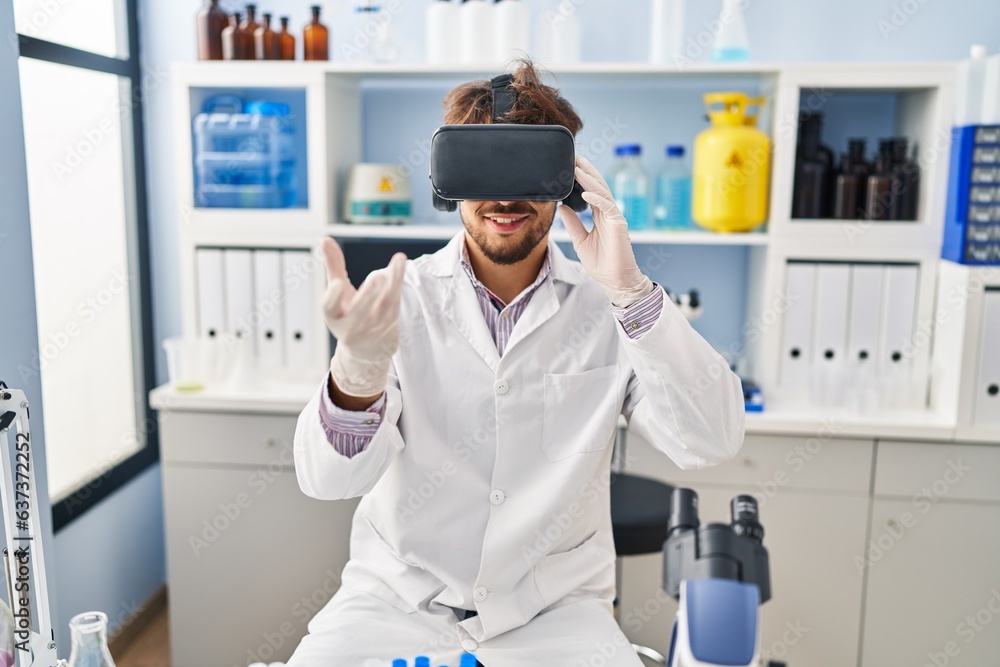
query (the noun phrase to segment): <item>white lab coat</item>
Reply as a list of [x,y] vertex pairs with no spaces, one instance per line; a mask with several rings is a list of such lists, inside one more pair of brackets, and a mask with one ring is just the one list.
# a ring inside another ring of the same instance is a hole
[[668,299],[655,326],[638,340],[631,340],[614,317],[606,295],[579,263],[570,260],[550,241],[552,276],[537,289],[513,330],[503,358],[499,357],[468,277],[459,264],[461,232],[440,251],[407,262],[401,314],[402,340],[390,373],[385,416],[366,451],[349,459],[334,451],[318,419],[319,392],[300,414],[294,439],[295,467],[301,489],[311,497],[329,500],[363,496],[353,522],[350,560],[343,573],[343,587],[372,595],[409,614],[428,601],[479,612],[457,624],[467,648],[528,623],[539,612],[586,598],[613,599],[615,558],[609,508],[609,467],[617,420],[624,413],[631,432],[648,441],[685,470],[710,466],[736,455],[744,436],[743,396],[739,380]]

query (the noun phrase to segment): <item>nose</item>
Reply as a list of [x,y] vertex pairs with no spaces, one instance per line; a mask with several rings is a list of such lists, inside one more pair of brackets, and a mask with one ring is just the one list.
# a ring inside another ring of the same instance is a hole
[[510,201],[499,201],[497,203],[503,206],[507,206],[514,202]]

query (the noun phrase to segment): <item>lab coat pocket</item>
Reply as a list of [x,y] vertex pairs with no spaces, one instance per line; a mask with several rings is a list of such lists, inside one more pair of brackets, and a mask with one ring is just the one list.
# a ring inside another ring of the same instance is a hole
[[559,461],[578,454],[603,451],[613,440],[614,430],[620,406],[618,399],[618,364],[588,370],[582,373],[560,374],[544,374],[544,419],[542,429],[542,450],[551,461]]
[[614,568],[615,556],[613,541],[609,533],[598,531],[591,535],[579,545],[567,551],[545,555],[536,566],[534,572],[535,584],[546,606],[551,605],[574,593],[582,593],[598,597],[605,595],[613,595],[615,580],[615,572]]

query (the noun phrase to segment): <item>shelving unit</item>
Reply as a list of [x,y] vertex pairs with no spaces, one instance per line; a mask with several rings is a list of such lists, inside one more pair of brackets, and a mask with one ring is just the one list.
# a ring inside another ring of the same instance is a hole
[[[787,288],[784,268],[788,261],[905,262],[921,267],[916,306],[918,322],[931,316],[944,210],[948,151],[937,139],[950,137],[955,66],[949,63],[867,64],[693,64],[681,67],[643,63],[583,63],[551,69],[548,74],[570,99],[583,100],[578,107],[587,124],[577,143],[606,159],[608,148],[600,135],[586,136],[588,129],[601,130],[602,113],[609,117],[616,101],[606,102],[601,98],[616,97],[631,113],[621,122],[633,133],[654,133],[658,127],[647,122],[652,109],[636,109],[629,96],[649,95],[684,108],[699,109],[703,91],[735,88],[753,91],[769,99],[758,125],[772,137],[774,154],[770,190],[770,218],[764,229],[752,233],[724,235],[707,232],[637,231],[630,234],[636,247],[674,246],[711,254],[713,248],[745,248],[747,274],[725,274],[745,305],[744,321],[758,319]],[[454,219],[443,216],[421,200],[428,189],[421,183],[427,156],[419,142],[430,114],[427,105],[457,83],[494,74],[482,67],[329,63],[225,62],[175,65],[173,72],[180,190],[183,294],[185,331],[193,330],[195,291],[191,257],[199,246],[315,248],[324,234],[349,242],[444,242],[459,231]],[[790,217],[798,111],[802,108],[819,105],[839,95],[841,101],[865,94],[889,101],[880,115],[897,133],[909,135],[920,147],[922,162],[919,219],[913,222],[795,220]],[[190,125],[201,90],[287,88],[305,91],[309,203],[305,209],[269,210],[196,209],[192,206]],[[412,169],[416,223],[403,225],[355,225],[341,223],[342,187],[352,163],[369,160],[407,162]],[[763,388],[769,403],[793,406],[797,401],[778,382],[782,327],[770,326],[753,340],[734,340],[732,346],[744,351],[746,368]],[[387,95],[412,95],[413,108],[386,104]],[[928,376],[930,350],[922,350],[915,365],[922,378]],[[877,424],[879,416],[856,416],[858,424]],[[555,241],[569,243],[565,229],[552,231]],[[700,116],[692,121],[688,140],[703,125]],[[775,414],[760,422],[782,431]],[[396,133],[383,142],[391,148],[375,146],[387,130]],[[899,423],[893,414],[884,414],[886,424]],[[316,276],[313,290],[322,290],[322,276]],[[325,331],[317,315],[315,329]],[[398,144],[398,159],[390,152]]]

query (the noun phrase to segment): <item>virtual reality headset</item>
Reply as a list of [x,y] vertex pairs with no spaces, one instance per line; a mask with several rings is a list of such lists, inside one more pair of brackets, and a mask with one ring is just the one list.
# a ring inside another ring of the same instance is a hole
[[515,92],[510,85],[513,76],[507,74],[492,79],[494,124],[443,125],[432,135],[430,157],[430,177],[435,208],[445,211],[455,211],[460,200],[519,201],[561,201],[577,212],[584,210],[587,204],[582,198],[582,187],[574,180],[575,144],[573,135],[567,128],[557,125],[532,125],[505,123],[499,120],[513,105]]

